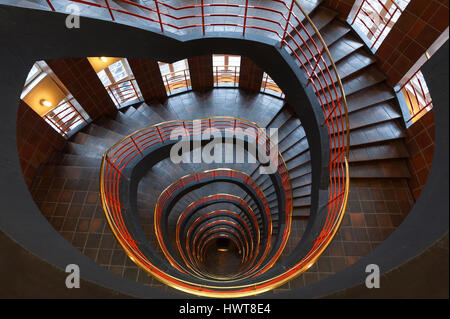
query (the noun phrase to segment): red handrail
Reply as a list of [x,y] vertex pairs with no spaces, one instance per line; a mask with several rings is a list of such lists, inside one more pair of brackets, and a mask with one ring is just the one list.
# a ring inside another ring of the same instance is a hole
[[130,79],[126,79],[112,84],[106,87],[118,107],[122,106],[126,103],[134,100],[138,101],[140,97],[133,82],[136,79],[132,78]]
[[232,84],[235,86],[237,86],[239,82],[240,68],[240,66],[235,66],[226,65],[222,66],[213,66],[213,70],[214,82],[216,86],[220,86],[220,84]]
[[[162,33],[172,30],[181,31],[201,27],[205,35],[207,28],[216,26],[241,28],[245,37],[250,30],[262,32],[267,36],[280,40],[280,46],[291,54],[297,61],[315,92],[323,113],[329,136],[330,159],[329,164],[329,201],[325,225],[321,238],[311,250],[311,254],[306,256],[298,265],[286,273],[288,277],[277,277],[277,282],[294,275],[298,269],[304,270],[306,264],[318,258],[336,232],[344,214],[348,189],[348,179],[346,159],[348,155],[349,140],[347,111],[343,87],[333,61],[324,41],[314,24],[296,1],[271,0],[259,5],[253,5],[247,0],[245,4],[211,3],[204,1],[194,5],[176,7],[163,1],[155,0],[153,6],[141,4],[126,0],[115,0],[131,6],[129,10],[112,6],[106,0],[104,4],[86,0],[65,0],[74,3],[101,8],[114,20],[129,16],[141,19],[144,23],[160,28]],[[109,193],[103,197],[105,201],[110,201],[111,216],[117,217],[120,212],[120,202],[116,193],[118,185],[116,178],[119,173],[109,167],[109,163],[103,163],[108,169],[107,179],[115,182],[102,185]],[[142,145],[137,142],[138,138],[134,137],[141,150],[167,138],[171,134],[157,130],[141,134],[146,144]],[[136,251],[136,244],[119,222],[116,226],[121,229],[119,237],[125,240],[126,250],[135,252],[139,263],[145,263],[145,258]],[[204,9],[209,8],[235,8],[244,10],[244,14],[226,13],[206,13]],[[150,270],[163,281],[173,283],[174,279],[154,267]],[[128,146],[118,151],[123,157],[135,147],[131,139]],[[192,285],[179,282],[177,287],[192,292]],[[217,22],[213,17],[232,18],[232,22]],[[269,12],[273,14],[270,18],[259,16],[258,11]],[[175,13],[193,9],[199,12],[180,15]],[[256,291],[252,288],[243,288],[238,292],[245,295],[250,291]],[[202,295],[216,294],[215,290],[204,289]],[[181,82],[187,87],[190,83],[184,73],[184,78]],[[330,67],[324,57],[325,52],[330,59]],[[146,14],[152,13],[159,18],[154,18]],[[258,291],[264,288],[267,284],[261,284]],[[52,11],[56,10],[47,0]],[[273,8],[272,4],[277,4],[279,8]],[[119,166],[119,162],[113,161],[114,165]],[[197,18],[198,22],[191,22]],[[142,10],[140,12],[131,8]],[[171,92],[174,87],[169,87]]]
[[77,109],[72,103],[73,98],[62,101],[59,105],[52,110],[43,115],[43,118],[61,134],[65,137],[68,137],[68,133],[71,131],[74,126],[79,124],[83,122],[87,123],[86,119]]
[[[170,138],[171,132],[175,129],[186,129],[186,134],[195,136],[196,132],[193,122],[174,121],[165,123],[142,130],[135,133],[114,146],[105,154],[102,166],[102,183],[101,187],[104,192],[106,211],[112,212],[108,219],[113,221],[113,224],[119,226],[120,237],[129,239],[127,231],[122,227],[121,211],[118,190],[119,179],[124,178],[122,171],[133,159],[148,148],[159,143],[163,143]],[[155,211],[155,226],[161,246],[165,252],[163,241],[158,230],[161,209],[176,189],[188,183],[202,178],[224,176],[245,179],[245,183],[252,187],[259,198],[265,198],[264,194],[248,176],[241,172],[228,170],[216,170],[203,173],[203,175],[186,176],[170,186],[163,192],[158,200],[157,207]],[[225,117],[223,118],[211,118],[200,120],[199,123],[204,127],[216,129],[224,133],[232,131],[237,128],[245,129],[254,129],[245,131],[248,137],[255,139],[259,136],[259,145],[264,147],[266,151],[270,151],[274,144],[264,136],[258,134],[259,127],[250,122]],[[281,246],[284,247],[288,238],[292,213],[292,198],[290,182],[284,162],[278,152],[277,169],[281,179],[286,201],[286,227]],[[264,201],[265,213],[269,221],[267,234],[270,238],[272,230],[270,210],[267,201]],[[266,264],[260,271],[264,271],[272,266],[281,253],[281,248]],[[259,267],[269,252],[270,246],[270,240],[259,263],[255,267]],[[155,139],[155,135],[160,137]]]
[[277,97],[284,98],[285,95],[275,82],[273,81],[267,73],[264,73],[263,78],[263,80],[261,84],[261,91],[262,93],[266,93],[277,96]]
[[[370,48],[372,49],[379,46],[396,21],[403,10],[396,2],[398,0],[392,0],[390,8],[386,7],[386,4],[379,0],[363,0],[360,5],[351,23],[352,25],[357,22],[362,30],[364,32],[368,35],[368,39],[371,43]],[[409,3],[409,0],[404,0],[405,4]]]
[[184,70],[180,70],[173,72],[168,73],[162,75],[164,84],[167,92],[169,95],[175,93],[179,92],[181,91],[178,91],[183,89],[188,90],[191,86],[190,76],[189,69],[182,69]]

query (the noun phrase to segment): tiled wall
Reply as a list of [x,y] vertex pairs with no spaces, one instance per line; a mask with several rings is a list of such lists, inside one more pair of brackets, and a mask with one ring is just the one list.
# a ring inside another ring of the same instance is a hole
[[417,200],[427,180],[432,163],[434,151],[434,117],[432,109],[424,115],[421,119],[408,128],[407,133],[407,146],[410,153],[409,165],[412,177],[409,182],[411,190],[415,199]]
[[412,0],[377,51],[376,54],[380,59],[380,66],[387,75],[389,79],[390,84],[396,85],[411,68],[418,59],[433,43],[449,25],[449,0]]
[[202,90],[212,88],[214,85],[213,66],[212,55],[202,55],[204,56],[193,57],[188,59],[190,76],[191,80],[192,90]]
[[155,99],[160,101],[164,100],[167,96],[166,90],[164,85],[159,67],[157,62],[152,60],[137,59],[133,59],[129,58],[128,61],[131,69],[142,93],[144,100],[149,102]]
[[24,102],[21,100],[18,108],[17,129],[17,144],[19,160],[22,168],[23,175],[28,187],[30,187],[41,164],[46,163],[54,151],[62,149],[65,143],[65,139],[57,132],[52,128]]
[[326,0],[325,4],[339,13],[340,18],[344,19],[345,20],[348,16],[352,8],[356,1],[357,0]]
[[251,91],[259,92],[260,91],[263,75],[263,70],[258,66],[250,59],[242,55],[241,60],[240,68],[239,87]]
[[104,115],[109,114],[117,110],[108,93],[92,67],[87,58],[73,58],[71,59],[67,59],[47,60],[46,62],[67,89],[80,104],[90,117],[90,118],[94,120]]

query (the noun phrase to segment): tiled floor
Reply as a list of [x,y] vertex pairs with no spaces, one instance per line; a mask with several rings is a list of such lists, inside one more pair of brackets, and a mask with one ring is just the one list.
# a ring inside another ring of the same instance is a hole
[[385,180],[381,179],[365,180],[351,179],[348,207],[340,229],[332,243],[314,266],[310,268],[307,272],[286,284],[274,290],[273,293],[307,285],[333,274],[349,266],[368,254],[394,231],[408,214],[413,204],[413,199],[406,180]]

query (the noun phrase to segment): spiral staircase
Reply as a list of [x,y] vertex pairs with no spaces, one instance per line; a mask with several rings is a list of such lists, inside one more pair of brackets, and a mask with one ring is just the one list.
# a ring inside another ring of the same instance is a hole
[[[288,53],[286,58],[303,73],[303,87],[312,92],[321,133],[328,140],[321,149],[309,135],[311,118],[305,118],[287,92],[285,99],[237,88],[214,88],[208,91],[190,91],[170,96],[165,100],[140,102],[94,120],[67,141],[63,150],[56,152],[37,174],[30,190],[33,198],[50,224],[77,249],[104,268],[130,281],[171,292],[173,288],[193,295],[219,297],[237,297],[288,291],[315,283],[348,267],[370,253],[400,225],[414,204],[409,188],[408,150],[405,143],[406,134],[400,109],[393,90],[374,57],[351,27],[339,19],[337,13],[317,1],[304,0],[296,2],[272,1],[268,4],[252,1],[237,5],[203,7],[196,1],[169,1],[158,12],[145,9],[148,4],[137,5],[129,1],[103,1],[89,1],[99,5],[83,6],[81,14],[100,19],[114,18],[114,22],[140,26],[144,15],[164,32],[182,37],[197,32],[243,32],[235,21],[243,15],[255,17],[246,34],[276,39]],[[197,141],[204,146],[212,137],[198,137],[195,132],[196,123],[226,133],[229,128],[266,128],[267,135],[237,134],[224,146],[221,163],[174,163],[169,157],[169,148],[175,143],[167,137],[174,128],[182,129],[189,138],[189,146]],[[250,159],[250,146],[265,146],[266,152],[273,149],[271,128],[277,128],[277,171],[271,174],[261,174],[262,162],[224,163],[227,146],[237,145],[242,138],[243,151]],[[20,6],[49,10],[47,1],[21,1]],[[64,1],[51,1],[52,11],[62,11]],[[170,10],[177,5],[187,6],[182,13],[189,19],[181,19],[181,13]],[[322,164],[313,164],[317,150],[322,149]],[[208,18],[198,25],[200,7]],[[278,25],[264,20],[275,16],[280,19]],[[160,15],[168,14],[163,25]],[[221,16],[230,12],[238,16]]]

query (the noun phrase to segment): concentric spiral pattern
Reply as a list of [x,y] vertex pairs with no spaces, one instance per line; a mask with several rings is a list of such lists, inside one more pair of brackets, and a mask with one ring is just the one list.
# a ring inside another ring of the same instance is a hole
[[[109,223],[116,237],[130,258],[138,265],[166,284],[183,291],[205,296],[232,297],[257,294],[278,286],[307,269],[320,255],[332,237],[319,238],[305,256],[301,256],[294,263],[278,265],[277,262],[289,238],[292,215],[292,191],[289,176],[283,159],[274,144],[257,124],[240,119],[225,117],[216,117],[192,121],[175,121],[162,123],[136,132],[117,143],[104,154],[101,171],[101,190],[103,207]],[[157,254],[140,228],[134,203],[136,186],[142,174],[163,158],[168,158],[174,145],[184,139],[190,145],[197,141],[201,145],[213,140],[212,132],[219,133],[229,138],[227,143],[244,145],[244,149],[255,158],[265,158],[259,155],[263,153],[275,169],[269,176],[276,191],[277,213],[271,212],[268,201],[261,187],[246,173],[235,169],[219,168],[201,171],[181,177],[166,187],[157,200],[154,212],[155,235],[165,258]],[[243,191],[251,199],[246,201],[234,194],[216,193],[192,202],[181,211],[177,210],[177,203],[187,194],[216,183],[231,184]],[[211,250],[214,255],[238,256],[238,262],[228,271],[219,273],[207,266]],[[340,220],[335,220],[333,224],[324,224],[333,231],[337,230]],[[219,203],[227,203],[230,209],[217,209]],[[175,140],[173,135],[174,131],[181,132]],[[200,129],[206,127],[207,135]],[[177,219],[174,225],[173,216]]]

